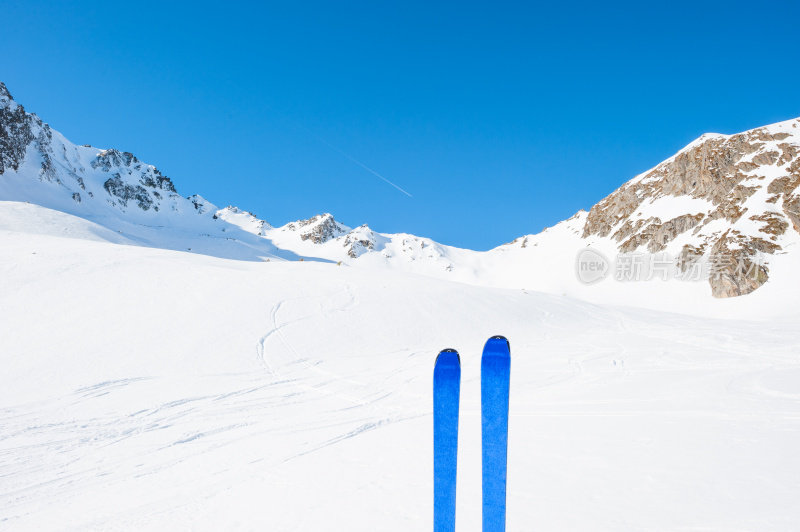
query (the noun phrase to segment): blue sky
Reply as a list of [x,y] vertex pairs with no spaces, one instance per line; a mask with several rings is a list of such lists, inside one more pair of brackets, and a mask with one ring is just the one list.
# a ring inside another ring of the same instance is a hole
[[[500,2],[190,2],[1,2],[4,21],[0,39],[0,78],[17,99],[75,142],[128,150],[170,175],[183,195],[199,193],[220,206],[235,203],[276,225],[326,211],[352,227],[367,222],[375,231],[416,233],[454,246],[487,249],[553,224],[598,201],[628,179],[659,162],[705,131],[732,133],[800,115],[800,71],[798,67],[800,2],[763,2],[510,3]],[[364,169],[364,165],[410,193],[411,198]]]

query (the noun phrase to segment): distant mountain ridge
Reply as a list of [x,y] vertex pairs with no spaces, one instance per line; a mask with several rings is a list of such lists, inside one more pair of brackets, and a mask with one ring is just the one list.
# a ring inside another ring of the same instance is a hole
[[581,249],[589,247],[607,254],[668,253],[679,259],[680,269],[721,254],[734,260],[709,281],[711,295],[718,297],[744,295],[764,284],[770,278],[770,263],[800,242],[800,118],[732,135],[705,134],[666,161],[632,179],[590,209],[536,235],[527,235],[485,253],[450,247],[416,235],[379,233],[364,225],[352,229],[326,213],[278,227],[236,206],[220,208],[199,195],[181,196],[171,179],[129,152],[75,145],[14,100],[4,84],[0,82],[0,201],[27,202],[84,219],[115,234],[114,242],[179,250],[242,260],[319,260],[364,267],[397,269],[468,283],[569,293],[583,290],[574,273],[575,258]]

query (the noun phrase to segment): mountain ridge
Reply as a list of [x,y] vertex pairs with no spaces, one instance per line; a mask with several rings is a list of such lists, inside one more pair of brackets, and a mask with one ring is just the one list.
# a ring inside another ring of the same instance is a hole
[[[180,196],[173,181],[152,165],[143,162],[130,152],[75,145],[16,101],[0,81],[0,200],[29,202],[90,220],[125,236],[133,243],[244,260],[315,260],[366,267],[396,269],[473,284],[567,292],[581,291],[572,272],[578,252],[587,246],[611,256],[670,254],[678,274],[702,263],[710,263],[718,275],[708,279],[711,295],[722,298],[748,294],[768,282],[771,262],[798,244],[800,229],[800,131],[798,118],[732,135],[706,133],[654,167],[626,182],[597,204],[537,234],[524,235],[484,252],[451,247],[417,235],[379,233],[364,224],[354,229],[339,222],[328,212],[277,227],[238,206],[218,207],[199,195]],[[718,257],[723,257],[730,263],[720,267]]]

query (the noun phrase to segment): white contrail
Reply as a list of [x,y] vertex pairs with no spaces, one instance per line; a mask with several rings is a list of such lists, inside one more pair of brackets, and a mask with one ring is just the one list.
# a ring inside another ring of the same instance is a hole
[[337,147],[331,144],[321,137],[314,135],[320,141],[346,158],[385,182],[409,197],[414,197],[408,192],[379,173]]

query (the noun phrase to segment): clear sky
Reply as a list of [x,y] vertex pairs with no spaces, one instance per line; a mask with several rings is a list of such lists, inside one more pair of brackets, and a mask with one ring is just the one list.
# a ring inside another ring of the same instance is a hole
[[[277,2],[21,2],[0,0],[0,76],[16,99],[75,142],[130,151],[170,175],[183,195],[199,193],[220,206],[235,204],[277,225],[327,211],[349,226],[366,223],[380,232],[409,232],[461,247],[487,249],[558,222],[581,208],[588,208],[630,178],[660,162],[705,131],[729,133],[800,116],[800,2],[543,2]],[[376,175],[409,192],[411,198]]]

